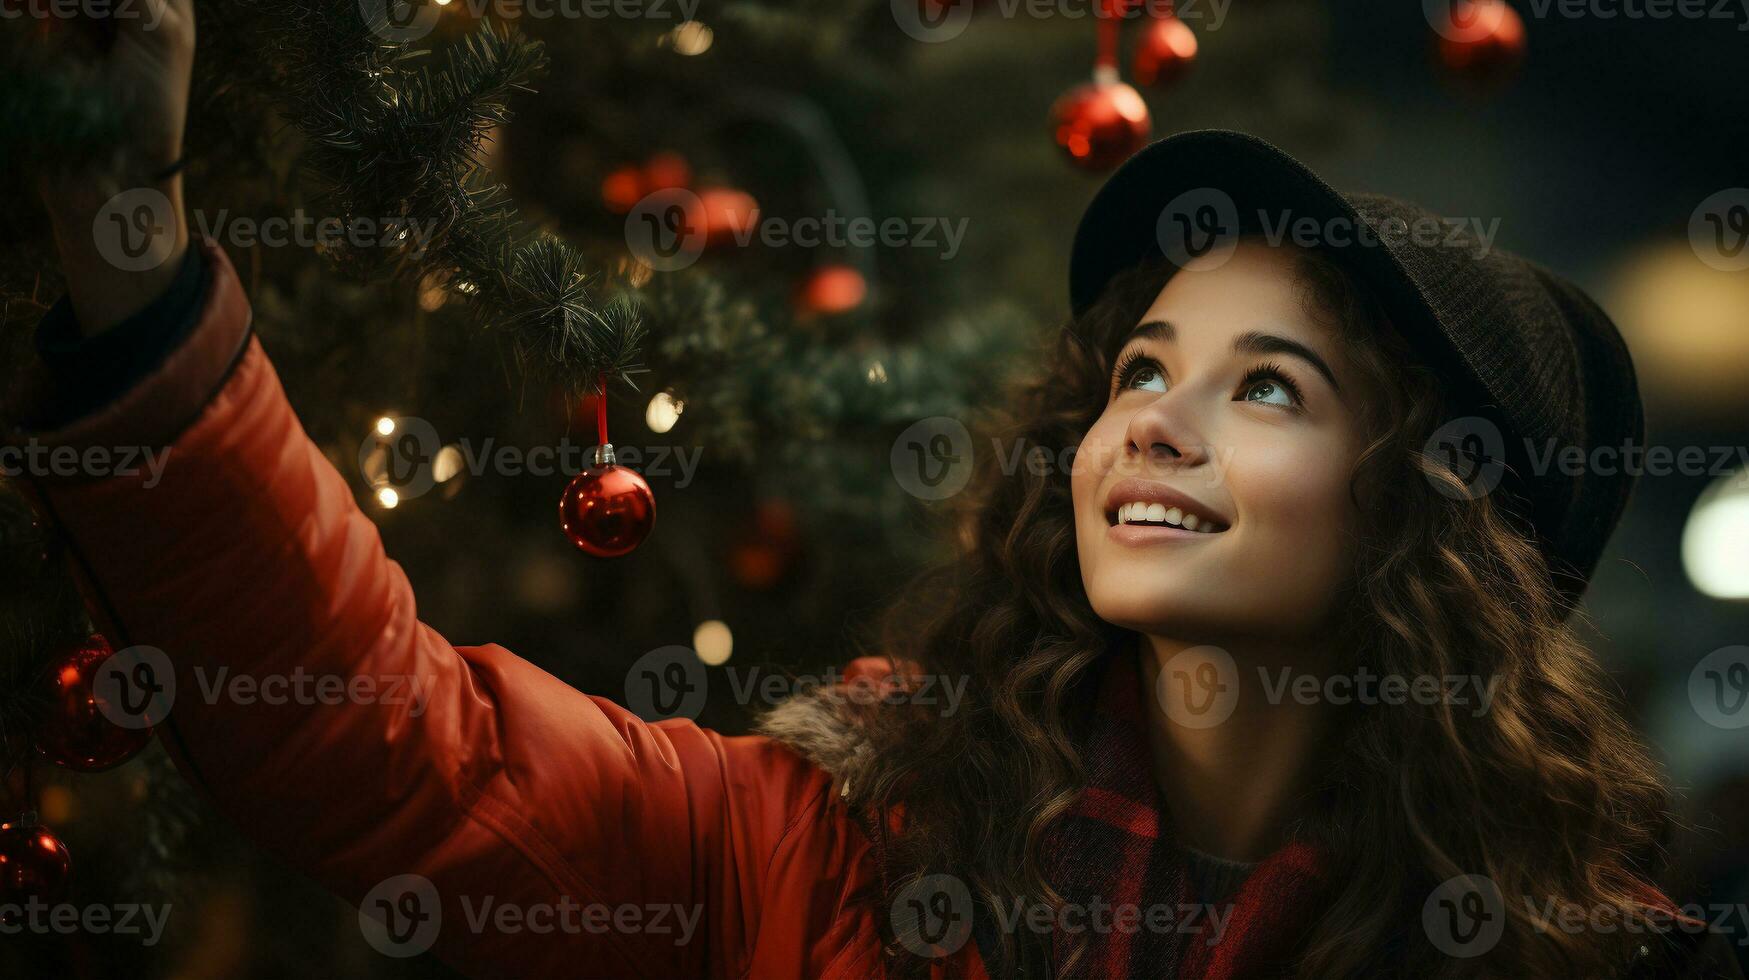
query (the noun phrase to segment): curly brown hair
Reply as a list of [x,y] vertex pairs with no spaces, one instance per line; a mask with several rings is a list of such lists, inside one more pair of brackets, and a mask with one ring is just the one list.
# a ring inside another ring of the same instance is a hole
[[[1668,825],[1668,800],[1655,767],[1619,711],[1602,671],[1565,621],[1545,561],[1503,493],[1473,497],[1422,447],[1448,414],[1437,378],[1418,364],[1369,293],[1330,256],[1306,250],[1296,260],[1307,311],[1330,325],[1381,396],[1364,419],[1370,441],[1354,472],[1350,491],[1363,513],[1385,516],[1357,528],[1352,573],[1342,584],[1344,649],[1377,675],[1473,675],[1498,680],[1492,709],[1477,715],[1448,703],[1352,709],[1334,739],[1299,830],[1323,846],[1344,873],[1302,947],[1296,974],[1328,977],[1496,975],[1559,978],[1615,975],[1630,961],[1637,938],[1620,930],[1579,935],[1539,927],[1523,901],[1507,901],[1506,935],[1486,956],[1462,961],[1440,954],[1419,926],[1422,903],[1438,883],[1463,874],[1487,876],[1504,895],[1589,909],[1639,909]],[[1058,902],[1040,855],[1050,826],[1070,809],[1082,787],[1081,731],[1095,666],[1134,636],[1103,621],[1092,610],[1079,572],[1069,474],[1064,467],[1003,469],[993,454],[980,454],[970,486],[945,509],[954,546],[950,558],[920,574],[882,619],[874,646],[911,670],[968,680],[965,702],[952,716],[883,710],[858,722],[868,742],[844,766],[850,802],[870,813],[903,812],[884,846],[890,896],[928,873],[956,874],[986,910],[1033,897]],[[1018,387],[1005,410],[975,427],[1005,446],[1074,447],[1105,408],[1113,357],[1174,270],[1155,260],[1115,277],[1097,304],[1058,331],[1037,375]],[[993,975],[1015,974],[1037,937],[1004,937],[988,968]],[[902,972],[920,972],[926,964],[893,943]]]

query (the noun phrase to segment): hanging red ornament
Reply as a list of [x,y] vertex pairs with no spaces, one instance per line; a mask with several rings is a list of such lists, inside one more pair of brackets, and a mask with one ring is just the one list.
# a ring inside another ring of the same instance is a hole
[[860,271],[849,265],[838,263],[827,263],[811,271],[796,290],[795,305],[801,313],[832,315],[847,312],[861,305],[867,294],[867,281]]
[[774,586],[789,572],[800,549],[800,541],[793,507],[786,500],[774,499],[760,503],[756,506],[751,527],[741,533],[730,555],[730,570],[737,583],[750,589],[763,590]]
[[632,166],[626,166],[615,169],[602,180],[601,193],[604,205],[612,212],[618,214],[628,214],[645,195],[643,176],[639,168]]
[[1145,102],[1135,88],[1121,81],[1118,72],[1118,44],[1121,19],[1134,0],[1102,0],[1098,19],[1098,44],[1092,81],[1079,85],[1058,98],[1050,110],[1054,139],[1071,163],[1088,171],[1103,172],[1114,168],[1146,143],[1151,132],[1151,119]]
[[604,177],[600,188],[603,203],[612,213],[627,214],[646,196],[661,190],[687,187],[693,178],[689,163],[677,152],[663,151],[652,155],[642,166],[629,164],[617,168]]
[[1186,74],[1193,65],[1198,49],[1196,34],[1181,20],[1169,13],[1149,21],[1143,31],[1134,54],[1133,73],[1138,85],[1164,88],[1174,84]]
[[1451,78],[1470,88],[1487,92],[1500,87],[1514,76],[1525,58],[1527,47],[1526,29],[1521,16],[1502,0],[1457,0],[1449,7],[1449,16],[1436,25],[1438,59]]
[[113,719],[138,715],[124,704],[108,705],[106,700],[123,692],[99,690],[98,673],[115,652],[103,636],[92,636],[86,641],[52,660],[44,679],[46,708],[34,736],[39,755],[59,766],[81,772],[96,772],[110,769],[132,758],[152,739],[151,726],[127,727]]
[[29,813],[16,822],[0,823],[0,924],[16,927],[17,910],[34,900],[49,905],[57,905],[66,897],[71,878],[71,859],[66,846],[47,828],[37,823],[35,813]]
[[746,243],[758,218],[758,203],[751,195],[733,188],[714,187],[700,189],[697,194],[700,203],[707,247],[717,247],[735,243]]
[[1117,80],[1115,70],[1096,71],[1094,81],[1077,86],[1058,99],[1051,109],[1052,126],[1056,142],[1072,163],[1086,170],[1101,172],[1113,169],[1146,144],[1151,132],[1151,120],[1145,103],[1134,87]]
[[596,402],[599,441],[592,466],[577,475],[567,486],[559,504],[560,528],[577,548],[595,557],[618,557],[629,553],[638,547],[652,530],[655,518],[655,500],[647,481],[635,471],[615,463],[613,447],[608,440],[604,380],[599,382]]
[[692,179],[692,171],[689,163],[682,155],[673,151],[662,151],[651,156],[646,162],[642,170],[642,176],[645,193],[665,189],[690,186]]
[[595,557],[618,557],[633,551],[649,534],[655,520],[655,505],[652,491],[643,477],[629,468],[615,464],[611,445],[604,444],[597,449],[595,464],[581,473],[568,484],[560,503],[560,521],[562,529],[577,548]]

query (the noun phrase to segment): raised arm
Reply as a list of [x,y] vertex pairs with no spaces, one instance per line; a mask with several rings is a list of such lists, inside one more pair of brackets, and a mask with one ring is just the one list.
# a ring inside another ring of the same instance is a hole
[[[483,976],[739,976],[757,932],[765,875],[793,815],[826,793],[824,778],[764,739],[726,739],[683,722],[648,725],[609,701],[586,696],[499,647],[456,648],[419,620],[412,591],[343,479],[304,434],[259,343],[249,335],[249,306],[225,253],[205,243],[199,299],[158,360],[120,390],[44,430],[10,433],[37,452],[102,449],[116,473],[32,471],[25,481],[43,518],[63,535],[94,615],[117,645],[160,648],[174,671],[174,702],[159,733],[180,768],[257,842],[383,920],[392,951],[414,953],[427,944],[468,973]],[[176,281],[187,231],[175,229],[159,266],[136,273],[116,268],[91,242],[100,193],[65,187],[48,192],[72,293],[68,321],[90,341],[139,328]],[[121,40],[154,46],[169,68],[151,78],[185,92],[192,20],[160,28],[184,36]],[[175,193],[174,221],[181,224],[179,177],[150,186]],[[46,411],[65,416],[66,398],[49,398]],[[561,934],[535,931],[540,916]]]

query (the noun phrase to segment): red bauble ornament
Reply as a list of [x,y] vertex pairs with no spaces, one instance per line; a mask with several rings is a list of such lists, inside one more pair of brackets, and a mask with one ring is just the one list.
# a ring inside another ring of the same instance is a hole
[[654,527],[655,501],[648,483],[638,472],[614,463],[611,444],[597,449],[596,464],[576,476],[566,488],[559,504],[560,526],[575,547],[595,557],[618,557],[629,553],[640,545]]
[[609,173],[602,181],[601,190],[604,205],[614,214],[628,214],[645,195],[643,173],[636,166],[623,166]]
[[1469,87],[1484,90],[1495,89],[1511,79],[1525,59],[1527,41],[1525,26],[1520,16],[1502,0],[1457,0],[1451,5],[1449,20],[1438,26],[1437,54],[1440,62],[1452,78]]
[[1196,36],[1184,22],[1175,16],[1165,15],[1150,20],[1139,39],[1134,56],[1134,77],[1139,84],[1164,88],[1171,85],[1187,74],[1194,63],[1198,48]]
[[[71,860],[66,846],[47,828],[35,823],[34,816],[21,821],[0,823],[0,907],[26,905],[32,898],[50,906],[58,904],[66,897],[71,877]],[[0,922],[10,926],[17,925],[0,914]]]
[[102,636],[95,636],[52,661],[45,676],[47,708],[34,735],[39,754],[56,765],[82,772],[97,772],[112,768],[135,756],[152,738],[151,727],[127,728],[107,716],[99,702],[122,693],[97,689],[98,670],[115,652]]
[[700,189],[697,194],[700,203],[707,247],[717,247],[748,240],[758,216],[758,204],[750,194],[732,188],[715,187]]
[[691,167],[684,157],[674,151],[663,151],[652,156],[642,165],[624,165],[610,172],[602,181],[601,192],[604,205],[614,213],[627,214],[646,196],[661,190],[687,187],[692,179]]
[[801,547],[793,507],[785,500],[771,500],[760,503],[755,510],[751,528],[743,531],[730,556],[730,569],[737,583],[751,589],[767,589],[779,582],[792,566]]
[[672,188],[689,186],[692,181],[692,170],[686,159],[678,153],[671,151],[663,151],[651,156],[644,166],[642,173],[645,193]]
[[795,303],[800,312],[832,315],[847,312],[861,305],[867,294],[867,282],[861,272],[848,265],[833,263],[820,266],[809,273],[796,290]]
[[1146,104],[1136,89],[1117,80],[1115,70],[1101,69],[1092,82],[1080,85],[1061,96],[1052,107],[1051,120],[1055,140],[1073,164],[1087,170],[1100,172],[1113,169],[1146,143],[1151,132],[1151,121]]

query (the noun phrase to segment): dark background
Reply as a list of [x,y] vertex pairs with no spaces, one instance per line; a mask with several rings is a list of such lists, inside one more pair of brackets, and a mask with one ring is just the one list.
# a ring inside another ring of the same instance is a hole
[[[1065,315],[1067,250],[1076,217],[1100,181],[1060,159],[1044,121],[1054,98],[1086,77],[1094,36],[1089,20],[1005,18],[984,8],[958,40],[924,46],[897,31],[885,1],[825,10],[735,2],[706,4],[699,17],[718,29],[714,49],[681,65],[627,53],[648,34],[556,21],[526,25],[549,43],[554,68],[498,136],[489,161],[532,221],[612,250],[622,219],[603,208],[597,188],[610,170],[668,148],[686,155],[700,180],[747,188],[770,214],[811,215],[844,200],[846,181],[821,179],[821,147],[716,102],[729,87],[757,103],[810,106],[875,213],[968,218],[966,247],[951,263],[901,251],[848,257],[869,271],[874,292],[864,310],[833,320],[793,314],[788,290],[818,257],[794,250],[710,258],[702,265],[776,333],[810,336],[862,358],[883,357],[903,383],[903,345],[945,334],[958,314],[989,325],[990,359],[954,366],[953,396],[971,406],[997,376],[1032,363],[1036,344]],[[1206,126],[1249,130],[1284,147],[1339,187],[1405,196],[1444,214],[1500,220],[1498,245],[1538,259],[1585,285],[1619,321],[1640,366],[1651,442],[1671,446],[1749,446],[1749,272],[1717,273],[1695,259],[1686,230],[1697,203],[1723,188],[1749,185],[1749,13],[1735,21],[1538,16],[1523,2],[1530,54],[1515,80],[1489,95],[1467,91],[1436,65],[1420,4],[1235,2],[1217,31],[1193,20],[1202,46],[1193,73],[1168,91],[1148,93],[1156,137]],[[582,560],[559,535],[552,512],[563,478],[483,476],[373,514],[418,591],[423,618],[456,643],[502,642],[588,692],[621,697],[629,664],[646,649],[691,642],[697,623],[722,619],[734,632],[733,666],[816,673],[855,654],[861,626],[931,548],[927,520],[893,485],[885,455],[904,420],[959,410],[921,396],[887,401],[864,417],[822,406],[829,432],[748,452],[721,451],[705,382],[665,440],[642,429],[643,400],[680,369],[656,355],[649,388],[613,398],[615,440],[703,446],[705,466],[691,487],[654,484],[663,519],[642,550],[612,564]],[[265,856],[174,778],[157,749],[102,777],[47,773],[43,811],[72,846],[88,900],[167,895],[178,904],[164,946],[146,950],[111,937],[33,943],[25,963],[69,975],[170,977],[449,976],[433,958],[386,961],[362,942],[352,909]],[[232,249],[256,302],[258,325],[306,425],[372,508],[355,450],[377,414],[418,414],[445,435],[527,446],[592,441],[586,416],[553,385],[527,379],[489,341],[418,305],[417,289],[345,281],[308,254]],[[1681,902],[1749,901],[1749,730],[1710,726],[1688,701],[1689,672],[1712,650],[1749,642],[1749,603],[1702,596],[1682,568],[1680,532],[1709,477],[1643,478],[1589,595],[1590,639],[1671,778],[1682,821],[1665,887]],[[277,213],[299,198],[295,141],[218,95],[197,110],[190,145],[259,130],[258,158],[204,161],[189,175],[191,206]],[[796,355],[753,383],[761,391],[840,369]],[[699,720],[734,731],[748,724],[748,707],[714,697]],[[142,835],[172,838],[142,863]],[[28,226],[27,204],[4,206]]]

